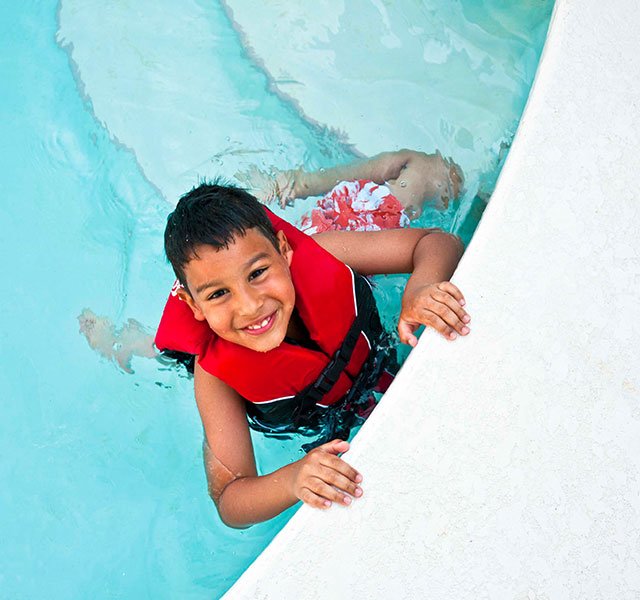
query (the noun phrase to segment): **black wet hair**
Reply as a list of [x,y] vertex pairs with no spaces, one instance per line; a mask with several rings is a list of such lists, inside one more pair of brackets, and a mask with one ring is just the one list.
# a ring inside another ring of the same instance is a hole
[[244,236],[249,229],[256,228],[279,250],[276,234],[263,207],[256,198],[245,190],[218,179],[211,182],[203,182],[181,197],[175,209],[168,217],[164,237],[165,253],[179,281],[188,291],[184,269],[188,262],[197,256],[197,248],[202,245],[213,246],[216,250],[228,248],[237,236]]

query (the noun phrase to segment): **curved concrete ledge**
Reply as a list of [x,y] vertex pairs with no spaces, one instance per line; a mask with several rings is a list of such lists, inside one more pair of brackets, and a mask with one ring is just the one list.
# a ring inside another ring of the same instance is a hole
[[354,441],[349,460],[364,473],[365,496],[350,508],[319,512],[303,507],[230,591],[226,598],[637,598],[640,593],[640,354],[637,343],[640,287],[640,206],[633,182],[640,140],[640,55],[637,42],[638,14],[633,0],[558,0],[540,67],[518,134],[489,207],[454,279],[466,294],[473,332],[468,338],[449,343],[427,332],[378,408]]

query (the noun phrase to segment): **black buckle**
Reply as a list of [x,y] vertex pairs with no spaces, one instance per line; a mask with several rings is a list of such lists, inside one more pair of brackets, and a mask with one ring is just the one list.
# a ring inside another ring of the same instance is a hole
[[338,349],[315,381],[302,391],[299,395],[302,398],[294,412],[294,424],[298,427],[302,418],[311,412],[315,405],[331,390],[338,380],[341,374],[345,369],[350,359],[361,332],[361,323],[360,314],[355,318],[347,334],[343,343]]

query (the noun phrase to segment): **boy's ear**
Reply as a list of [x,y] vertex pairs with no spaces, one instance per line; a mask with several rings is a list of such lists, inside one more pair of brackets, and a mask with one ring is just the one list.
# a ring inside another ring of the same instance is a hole
[[279,251],[281,255],[285,258],[289,266],[291,265],[293,253],[293,250],[288,241],[284,232],[281,230],[277,232],[276,236],[278,240]]
[[203,313],[200,309],[196,304],[192,297],[187,290],[182,287],[177,290],[177,294],[179,298],[183,301],[188,304],[192,311],[196,320],[201,321],[205,321],[205,317]]

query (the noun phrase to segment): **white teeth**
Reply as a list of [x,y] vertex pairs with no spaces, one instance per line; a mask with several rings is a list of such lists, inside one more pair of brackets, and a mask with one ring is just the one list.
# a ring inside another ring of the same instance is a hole
[[266,326],[268,323],[270,319],[270,317],[266,317],[260,324],[249,326],[246,327],[246,329],[254,330],[259,329]]

